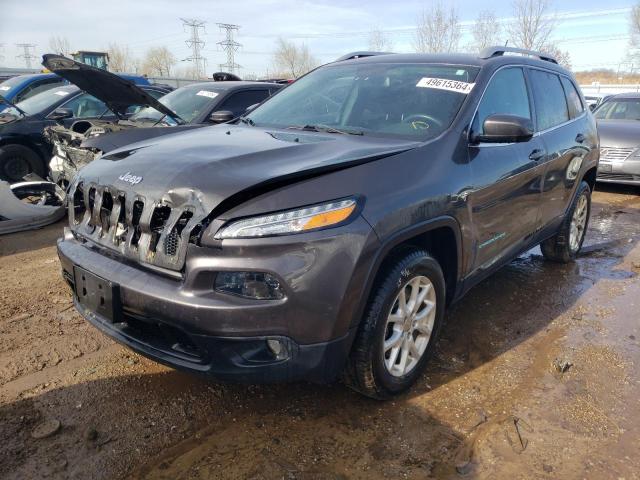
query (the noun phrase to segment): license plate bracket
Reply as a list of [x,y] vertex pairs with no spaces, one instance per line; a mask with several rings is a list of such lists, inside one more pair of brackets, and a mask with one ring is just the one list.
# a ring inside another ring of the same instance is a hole
[[600,163],[598,167],[598,171],[601,172],[609,173],[612,172],[612,165],[610,164]]
[[80,304],[89,310],[99,315],[108,321],[114,323],[120,321],[120,298],[119,285],[96,275],[80,267],[75,266],[74,269],[74,276],[75,294]]

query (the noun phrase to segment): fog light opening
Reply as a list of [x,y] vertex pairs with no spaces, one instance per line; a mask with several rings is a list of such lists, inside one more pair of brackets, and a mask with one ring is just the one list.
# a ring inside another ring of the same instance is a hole
[[268,273],[260,272],[219,272],[216,276],[214,287],[215,291],[239,296],[241,297],[259,300],[279,300],[285,297],[284,291],[277,279]]
[[269,349],[274,356],[276,360],[283,360],[288,358],[288,354],[286,349],[284,343],[277,339],[267,339],[266,343]]

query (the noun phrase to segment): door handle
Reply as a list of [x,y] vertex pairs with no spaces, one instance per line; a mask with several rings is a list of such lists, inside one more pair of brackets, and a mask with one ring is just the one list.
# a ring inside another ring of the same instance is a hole
[[578,143],[583,143],[586,139],[585,135],[581,133],[580,133],[576,136],[575,141]]
[[538,149],[534,149],[529,156],[529,160],[536,162],[542,159],[545,155],[545,154],[544,150]]

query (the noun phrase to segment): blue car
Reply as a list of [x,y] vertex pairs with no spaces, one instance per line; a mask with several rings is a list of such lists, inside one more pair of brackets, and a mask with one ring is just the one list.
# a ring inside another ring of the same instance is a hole
[[[0,95],[10,102],[16,104],[48,89],[69,85],[70,83],[52,72],[47,74],[33,74],[16,76],[8,79],[0,84]],[[119,76],[138,85],[145,86],[151,85],[148,79],[142,76],[125,74],[118,74]],[[10,106],[0,100],[0,112]]]

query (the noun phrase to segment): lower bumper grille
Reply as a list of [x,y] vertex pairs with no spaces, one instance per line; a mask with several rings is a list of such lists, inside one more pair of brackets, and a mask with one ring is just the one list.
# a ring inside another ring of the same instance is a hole
[[634,148],[608,147],[601,147],[600,152],[600,160],[606,162],[620,162],[626,160],[631,154],[634,150]]
[[598,172],[597,178],[601,180],[624,181],[636,181],[640,182],[640,176],[636,176],[631,174],[615,173],[602,173]]

